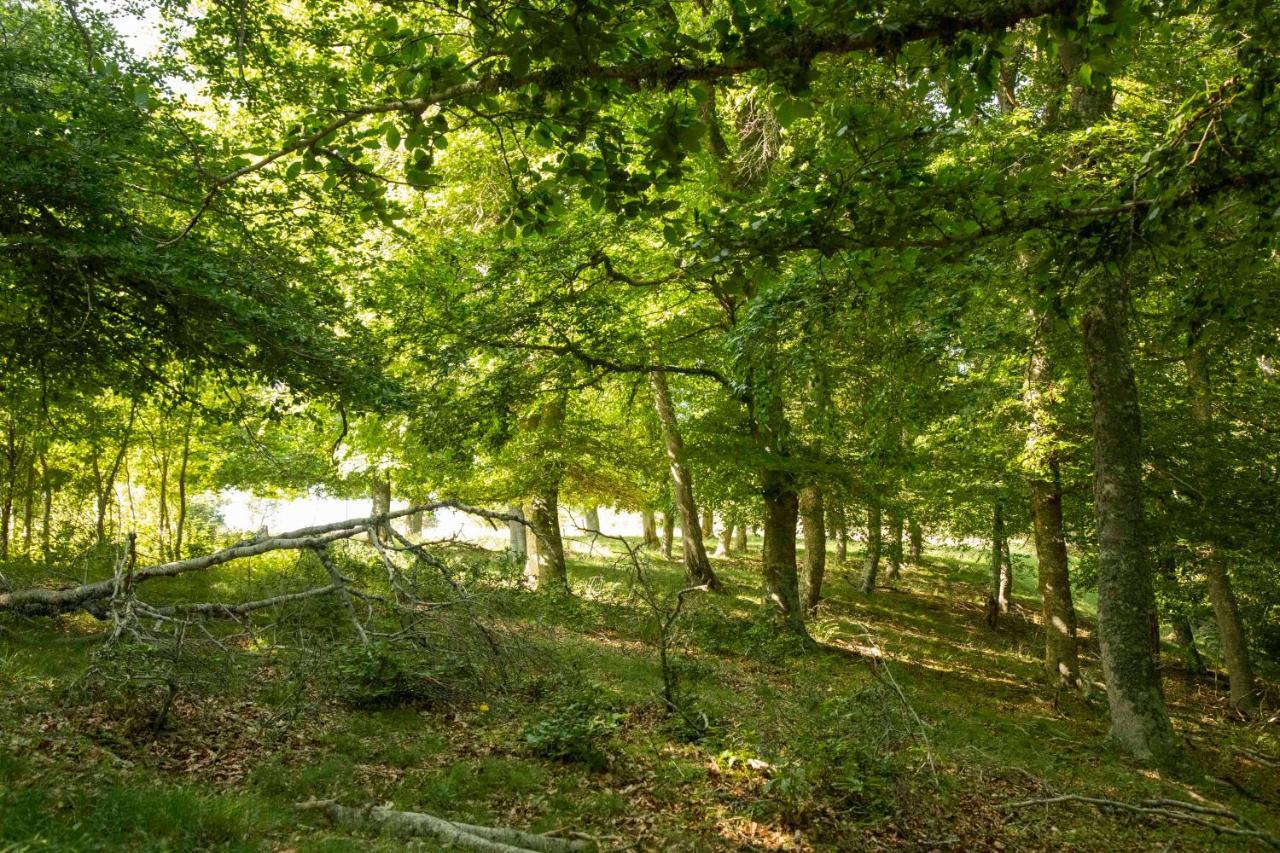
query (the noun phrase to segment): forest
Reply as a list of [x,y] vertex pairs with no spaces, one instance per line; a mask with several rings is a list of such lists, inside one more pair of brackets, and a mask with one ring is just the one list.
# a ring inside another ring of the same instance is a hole
[[0,0],[0,850],[461,850],[485,853],[650,850],[1280,850],[1280,1],[1252,0]]

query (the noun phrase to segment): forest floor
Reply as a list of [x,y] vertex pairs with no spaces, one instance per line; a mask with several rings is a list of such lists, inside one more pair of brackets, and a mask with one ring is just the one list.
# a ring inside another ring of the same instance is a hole
[[[690,595],[674,647],[686,717],[664,713],[652,615],[636,594],[626,563],[582,554],[571,565],[572,600],[514,592],[491,597],[486,615],[514,648],[511,683],[467,695],[372,708],[340,698],[312,658],[290,658],[287,645],[234,648],[232,675],[184,683],[160,732],[142,723],[148,692],[128,685],[75,689],[103,664],[75,634],[98,629],[88,617],[11,624],[0,636],[0,850],[91,849],[393,850],[404,843],[340,827],[294,807],[308,798],[332,798],[351,806],[382,804],[475,823],[589,835],[605,849],[688,850],[740,849],[1113,850],[1265,849],[1258,842],[1188,823],[1069,802],[1008,808],[1009,803],[1072,793],[1127,802],[1166,798],[1225,808],[1280,836],[1279,727],[1233,720],[1221,677],[1189,678],[1165,650],[1165,691],[1189,757],[1187,769],[1171,777],[1132,763],[1106,744],[1105,700],[1055,694],[1038,681],[1041,641],[1033,571],[1020,560],[1014,609],[993,632],[984,625],[985,554],[940,548],[869,597],[856,591],[857,563],[828,565],[827,598],[812,625],[813,648],[786,637],[760,616],[757,559],[716,560],[726,593]],[[153,584],[158,593],[198,599],[233,589],[240,569]],[[680,565],[656,559],[651,566],[655,586],[666,601],[681,585]],[[1099,679],[1091,601],[1081,601],[1088,674]]]

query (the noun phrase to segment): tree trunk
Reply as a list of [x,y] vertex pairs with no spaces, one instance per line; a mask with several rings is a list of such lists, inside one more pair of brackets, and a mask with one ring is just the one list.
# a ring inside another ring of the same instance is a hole
[[674,498],[681,517],[682,548],[686,574],[690,583],[717,589],[721,586],[707,558],[699,524],[699,515],[694,495],[693,480],[684,459],[685,453],[665,375],[660,372],[652,372],[649,377],[672,478]]
[[909,549],[909,563],[914,566],[919,566],[923,564],[923,534],[922,527],[916,519],[910,518],[908,522]]
[[656,516],[653,510],[643,510],[641,514],[642,520],[643,547],[650,548],[657,547],[661,544],[658,537]]
[[1070,584],[1068,557],[1063,530],[1061,494],[1057,461],[1055,457],[1047,463],[1049,480],[1034,479],[1030,480],[1031,510],[1037,561],[1037,579],[1041,599],[1045,638],[1044,670],[1051,683],[1075,687],[1081,684],[1078,654],[1077,621]]
[[414,538],[420,538],[424,527],[424,513],[414,513],[406,517],[406,530],[409,535]]
[[[1215,543],[1205,542],[1199,549],[1224,659],[1228,672],[1231,705],[1240,713],[1251,715],[1258,707],[1258,696],[1246,635],[1226,563]],[[1186,366],[1191,394],[1193,419],[1207,433],[1212,429],[1212,393],[1207,361],[1203,349],[1195,348],[1186,356]]]
[[881,508],[878,498],[872,497],[868,507],[867,548],[862,585],[862,593],[871,594],[875,587],[881,556],[882,534],[882,515]]
[[1037,577],[1046,640],[1044,663],[1045,674],[1051,683],[1073,687],[1080,685],[1076,615],[1071,590],[1062,514],[1062,502],[1056,430],[1051,409],[1056,393],[1053,365],[1050,358],[1048,339],[1054,315],[1053,311],[1038,313],[1033,311],[1034,341],[1030,352],[1027,379],[1023,401],[1029,420],[1027,456],[1029,472],[1028,483],[1037,561]]
[[844,507],[841,505],[829,503],[827,511],[827,526],[829,534],[834,531],[836,542],[836,559],[838,564],[843,565],[847,563],[848,551],[848,530]]
[[713,536],[714,532],[714,513],[712,507],[704,507],[701,519],[701,532],[704,538]]
[[525,574],[527,583],[532,589],[540,591],[569,592],[563,544],[558,517],[558,487],[551,485],[542,488],[532,496],[529,511],[526,515],[532,527],[533,537],[528,538]]
[[987,604],[987,617],[989,626],[995,628],[998,620],[998,614],[1007,612],[1008,606],[1007,600],[1002,600],[1003,590],[1004,558],[1004,527],[1002,502],[998,499],[993,506],[991,546],[991,584]]
[[4,498],[0,506],[0,560],[8,559],[10,547],[10,535],[14,493],[17,474],[18,455],[15,423],[11,419],[7,425],[5,450],[6,460],[6,476],[4,486]]
[[[168,547],[171,541],[171,536],[168,505],[168,480],[169,458],[167,450],[160,453],[160,480],[158,496],[158,507],[157,528],[159,551],[163,555],[169,552]],[[171,553],[170,557],[176,559],[176,555]]]
[[1086,306],[1081,319],[1084,354],[1092,397],[1094,457],[1094,496],[1098,535],[1098,632],[1111,716],[1111,737],[1139,759],[1167,765],[1178,761],[1180,750],[1165,707],[1158,674],[1148,649],[1149,618],[1155,607],[1150,561],[1145,539],[1141,468],[1141,422],[1137,387],[1132,369],[1127,336],[1128,294],[1123,282],[1104,271],[1095,271],[1091,282],[1086,282]]
[[[527,536],[527,527],[522,521],[508,520],[509,540],[508,551],[514,561],[523,562],[528,559]],[[521,519],[527,518],[520,504],[509,504],[508,513]]]
[[1206,674],[1207,668],[1197,647],[1192,627],[1186,615],[1179,613],[1172,616],[1171,623],[1176,641],[1182,653],[1185,666],[1190,674],[1197,676]]
[[586,531],[596,533],[601,532],[598,506],[592,505],[585,510],[585,514],[584,523]]
[[732,558],[735,554],[735,544],[733,538],[733,533],[736,525],[731,519],[722,515],[717,547],[717,555],[727,558]]
[[738,524],[735,529],[735,549],[739,555],[746,556],[748,553],[748,537],[746,524]]
[[803,522],[803,532],[805,552],[805,563],[804,608],[807,613],[815,612],[820,602],[826,562],[826,535],[823,491],[817,486],[808,486],[801,491],[799,497],[799,512]]
[[900,578],[903,554],[903,544],[904,522],[902,515],[893,511],[890,515],[889,568],[889,580],[896,580]]
[[799,596],[796,556],[796,543],[799,502],[792,475],[784,471],[766,469],[762,474],[764,504],[763,567],[766,606],[774,608],[783,618],[790,629],[799,634],[806,634]]
[[673,510],[669,509],[663,512],[662,523],[662,552],[665,558],[669,560],[673,559],[673,544],[675,523]]
[[36,455],[33,447],[26,457],[26,477],[23,500],[23,553],[27,556],[31,556],[34,513],[34,506],[36,495]]
[[174,558],[180,560],[185,532],[185,527],[187,511],[187,477],[189,464],[193,413],[189,410],[184,426],[183,446],[178,475],[177,489],[178,493],[178,503],[174,537]]
[[[388,475],[373,471],[370,476],[370,481],[369,485],[371,506],[370,515],[375,516],[384,515],[390,511],[391,501],[391,483]],[[391,540],[388,529],[390,521],[378,523],[375,527],[381,541],[385,543]]]
[[43,450],[40,455],[41,476],[43,503],[41,533],[42,558],[47,561],[51,558],[52,518],[52,482],[46,456]]

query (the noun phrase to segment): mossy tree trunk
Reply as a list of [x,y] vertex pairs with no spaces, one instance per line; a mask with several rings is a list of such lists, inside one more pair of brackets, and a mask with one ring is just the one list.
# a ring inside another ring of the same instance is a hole
[[1177,761],[1181,753],[1164,704],[1158,672],[1150,653],[1149,626],[1155,605],[1150,558],[1145,538],[1141,464],[1141,424],[1138,391],[1130,359],[1127,324],[1130,309],[1126,284],[1109,271],[1095,270],[1085,282],[1085,308],[1081,320],[1083,347],[1092,399],[1094,459],[1094,498],[1098,540],[1098,633],[1111,717],[1111,738],[1138,758],[1166,766]]
[[[1231,705],[1240,712],[1248,716],[1257,710],[1259,700],[1246,634],[1225,559],[1217,543],[1205,542],[1198,549],[1199,562],[1203,567],[1228,676]],[[1211,433],[1213,425],[1213,404],[1208,365],[1203,349],[1195,348],[1187,356],[1185,362],[1192,399],[1192,417],[1203,432]]]
[[805,552],[805,581],[803,603],[805,612],[813,613],[820,604],[826,563],[826,535],[823,491],[817,486],[808,486],[801,491],[799,497],[799,512],[802,520]]
[[871,594],[875,588],[881,558],[882,536],[882,511],[878,498],[874,497],[869,501],[866,544],[866,555],[861,589],[864,594]]
[[890,513],[889,529],[890,527],[889,554],[889,569],[888,576],[890,580],[898,580],[901,575],[903,556],[904,519],[901,513],[896,511]]

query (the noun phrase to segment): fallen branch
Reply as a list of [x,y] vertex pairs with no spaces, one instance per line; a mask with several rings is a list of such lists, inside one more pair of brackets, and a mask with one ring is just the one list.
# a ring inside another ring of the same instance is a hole
[[322,811],[333,823],[382,831],[389,830],[400,835],[430,837],[443,843],[483,853],[584,853],[594,847],[590,842],[529,833],[509,828],[480,826],[451,821],[424,813],[397,811],[383,807],[352,808],[341,805],[332,800],[313,800],[297,804],[297,808]]
[[[385,524],[395,518],[447,508],[495,521],[524,520],[512,515],[471,507],[454,501],[445,501],[409,507],[369,517],[353,519],[252,538],[210,554],[132,570],[128,581],[130,588],[149,580],[205,570],[235,560],[279,550],[321,549],[331,542],[354,537],[373,526]],[[0,593],[0,612],[9,611],[32,616],[53,615],[88,608],[94,603],[112,598],[120,586],[115,577],[66,589],[31,588]]]
[[[1008,802],[996,806],[1001,810],[1015,809],[1033,805],[1046,805],[1075,802],[1093,805],[1101,810],[1110,809],[1148,816],[1159,817],[1193,823],[1225,835],[1253,838],[1275,849],[1280,850],[1280,838],[1261,830],[1254,824],[1237,814],[1223,808],[1167,799],[1150,799],[1134,804],[1103,798],[1069,794],[1051,797]],[[1209,818],[1220,818],[1230,823],[1217,822]]]

